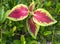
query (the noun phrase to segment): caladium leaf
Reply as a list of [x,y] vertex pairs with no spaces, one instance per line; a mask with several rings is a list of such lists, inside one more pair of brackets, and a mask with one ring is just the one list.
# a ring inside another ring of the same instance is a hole
[[44,9],[41,8],[34,11],[33,21],[38,24],[42,26],[48,26],[56,23],[57,21],[51,16],[49,12]]
[[28,17],[27,23],[26,21],[28,31],[33,38],[36,39],[37,34],[39,30],[39,28],[40,26],[35,23],[34,23],[33,19],[29,18]]
[[29,11],[32,12],[35,6],[34,1],[30,4],[29,9]]
[[28,15],[29,11],[28,12],[28,7],[26,5],[20,4],[18,5],[17,5],[14,7],[12,9],[9,14],[8,19],[15,21],[17,21],[25,19]]

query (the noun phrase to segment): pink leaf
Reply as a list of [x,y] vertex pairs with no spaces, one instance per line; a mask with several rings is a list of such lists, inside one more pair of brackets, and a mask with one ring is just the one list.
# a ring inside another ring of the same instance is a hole
[[29,18],[27,22],[27,27],[28,31],[32,37],[36,39],[37,34],[39,30],[39,28],[40,26],[35,23],[34,23],[33,19]]
[[36,9],[38,10],[34,11],[33,21],[38,24],[42,26],[46,26],[51,25],[57,22],[50,14],[49,12],[43,9]]
[[34,8],[35,7],[34,2],[32,2],[29,7],[30,12],[32,12]]
[[28,15],[29,11],[28,13],[28,7],[25,5],[21,4],[19,5],[15,5],[17,6],[13,7],[8,17],[10,19],[16,21],[25,19]]

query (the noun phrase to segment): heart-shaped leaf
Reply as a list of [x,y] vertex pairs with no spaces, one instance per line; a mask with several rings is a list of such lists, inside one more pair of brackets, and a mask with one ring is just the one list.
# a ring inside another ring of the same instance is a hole
[[22,44],[26,44],[25,38],[24,35],[21,35],[21,39],[20,37],[21,41],[20,39],[21,43]]
[[1,6],[0,9],[0,23],[2,23],[3,16],[4,14],[4,6]]

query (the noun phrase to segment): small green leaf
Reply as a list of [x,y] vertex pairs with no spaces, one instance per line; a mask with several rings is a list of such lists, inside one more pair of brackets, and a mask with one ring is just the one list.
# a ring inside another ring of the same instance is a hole
[[14,40],[14,44],[20,44],[20,40]]
[[24,35],[21,35],[21,39],[20,37],[21,41],[21,44],[26,44],[25,38]]
[[56,9],[60,9],[60,3],[57,3],[56,5]]
[[28,44],[38,44],[38,42],[33,40],[33,41],[28,42]]
[[51,34],[53,32],[49,31],[45,31],[47,32],[44,32],[45,37],[46,36]]
[[16,31],[16,26],[13,27],[13,32]]
[[50,0],[47,4],[48,8],[49,7],[53,4],[52,3]]
[[56,6],[55,12],[56,10],[56,12],[60,12],[60,3],[57,3]]
[[14,26],[11,30],[10,28],[10,33],[13,37],[15,34],[14,32],[16,31],[16,26]]
[[4,6],[3,6],[1,7],[0,8],[0,23],[2,23],[2,21],[4,13]]
[[2,22],[3,23],[5,21],[9,14],[10,10],[7,10],[3,17]]
[[50,7],[52,4],[52,2],[50,1],[46,2],[45,1],[45,6],[48,7]]
[[25,25],[21,24],[17,27],[21,27],[20,28],[24,26]]

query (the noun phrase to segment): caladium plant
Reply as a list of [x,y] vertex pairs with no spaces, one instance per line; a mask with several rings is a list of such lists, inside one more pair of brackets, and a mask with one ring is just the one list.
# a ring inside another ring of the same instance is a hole
[[34,10],[35,6],[34,2],[32,2],[29,7],[29,9],[26,5],[22,4],[19,4],[12,8],[13,9],[9,12],[8,19],[15,21],[19,21],[25,19],[29,14],[30,12],[31,16],[34,16],[32,17],[28,17],[28,19],[26,21],[27,29],[31,36],[36,39],[37,34],[39,30],[39,27],[42,26],[47,26],[55,24],[57,22],[51,15],[48,11],[42,8],[40,8],[36,10]]

